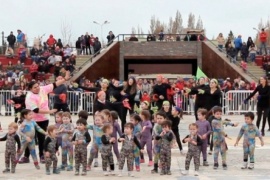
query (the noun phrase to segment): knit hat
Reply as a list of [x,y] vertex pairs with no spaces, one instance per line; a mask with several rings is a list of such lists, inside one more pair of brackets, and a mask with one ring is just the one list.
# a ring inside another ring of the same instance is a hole
[[150,105],[148,101],[144,101],[141,103],[143,103],[147,106],[149,107],[149,105]]
[[166,105],[170,105],[170,102],[168,101],[163,101],[163,106]]
[[180,114],[181,112],[181,108],[177,106],[174,106],[175,110],[179,112]]

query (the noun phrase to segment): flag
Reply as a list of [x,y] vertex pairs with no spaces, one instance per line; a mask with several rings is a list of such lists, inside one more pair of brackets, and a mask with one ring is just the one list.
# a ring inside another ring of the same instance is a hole
[[197,66],[196,79],[198,79],[202,77],[207,77],[202,70],[198,67]]

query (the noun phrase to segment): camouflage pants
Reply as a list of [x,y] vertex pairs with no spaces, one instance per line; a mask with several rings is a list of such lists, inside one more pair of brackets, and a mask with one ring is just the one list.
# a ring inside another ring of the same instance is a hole
[[200,162],[200,150],[198,149],[196,150],[192,150],[194,151],[189,150],[186,155],[185,165],[185,169],[188,170],[189,170],[191,160],[193,157],[194,161],[195,171],[198,171],[199,170]]
[[10,169],[10,161],[11,163],[11,170],[15,170],[16,164],[16,150],[14,149],[6,149],[5,154],[5,161],[6,169]]
[[124,162],[125,164],[125,159],[127,159],[127,165],[128,171],[132,171],[133,169],[134,155],[133,150],[126,150],[122,149],[120,153],[119,169],[119,170],[123,170]]
[[102,152],[101,156],[102,160],[102,165],[103,171],[107,171],[108,163],[110,166],[114,164],[113,155],[111,151],[110,153],[104,154]]
[[169,148],[167,149],[161,149],[160,155],[160,159],[161,167],[162,171],[169,171],[171,166],[171,149]]
[[87,160],[87,147],[85,146],[78,146],[80,147],[75,147],[75,170],[78,171],[79,171],[80,165],[81,164],[82,164],[82,168],[83,172],[86,172]]
[[62,147],[62,165],[68,165],[67,160],[68,158],[69,160],[69,165],[72,166],[73,166],[73,145],[69,146]]
[[58,158],[57,157],[55,153],[51,153],[50,156],[51,157],[45,157],[45,162],[46,170],[47,168],[48,170],[53,162],[53,169],[56,169],[57,167]]

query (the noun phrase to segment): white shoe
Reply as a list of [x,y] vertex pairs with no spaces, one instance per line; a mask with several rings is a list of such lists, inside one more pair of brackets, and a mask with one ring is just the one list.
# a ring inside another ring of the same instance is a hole
[[197,171],[195,171],[194,174],[194,176],[199,176],[199,172]]
[[185,170],[184,170],[182,171],[181,172],[182,175],[187,175],[189,173]]
[[185,154],[183,150],[182,151],[181,149],[180,154],[184,156]]
[[132,172],[128,172],[128,176],[130,177],[134,177],[134,173],[133,175]]
[[254,163],[250,163],[248,169],[252,169],[250,170],[254,169]]
[[118,177],[122,177],[122,170],[121,170],[118,175]]
[[108,176],[110,174],[108,172],[104,172],[104,176]]
[[242,169],[247,169],[248,162],[243,162],[243,164],[241,168]]
[[112,171],[111,170],[110,175],[115,175],[115,173],[116,172]]

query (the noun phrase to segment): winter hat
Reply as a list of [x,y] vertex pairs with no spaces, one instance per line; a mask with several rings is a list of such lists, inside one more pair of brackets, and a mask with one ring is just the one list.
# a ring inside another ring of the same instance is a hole
[[175,110],[179,112],[180,114],[181,112],[181,108],[177,106],[174,106]]
[[141,102],[143,103],[147,106],[149,107],[149,103],[150,102],[146,101]]
[[170,102],[168,101],[163,101],[163,107],[165,105],[169,105],[170,107]]

